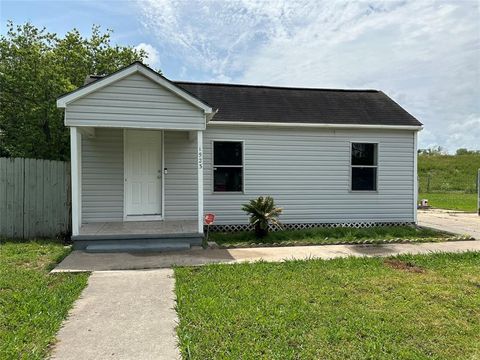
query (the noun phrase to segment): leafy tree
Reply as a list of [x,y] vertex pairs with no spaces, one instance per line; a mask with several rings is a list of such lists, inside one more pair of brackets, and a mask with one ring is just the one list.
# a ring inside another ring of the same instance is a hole
[[432,147],[425,149],[420,149],[418,150],[418,154],[423,155],[444,155],[448,153],[440,146],[436,146],[438,147]]
[[456,155],[469,155],[480,154],[480,150],[469,150],[465,148],[460,148],[456,150]]
[[56,108],[56,98],[83,85],[86,76],[90,74],[108,74],[135,61],[141,61],[146,57],[146,53],[127,46],[111,45],[111,30],[102,33],[100,26],[93,26],[91,37],[82,37],[78,30],[74,29],[67,33],[63,38],[36,27],[30,23],[15,25],[11,21],[7,23],[8,33],[0,38],[0,156],[23,157],[69,160],[69,134],[63,122],[63,111]]

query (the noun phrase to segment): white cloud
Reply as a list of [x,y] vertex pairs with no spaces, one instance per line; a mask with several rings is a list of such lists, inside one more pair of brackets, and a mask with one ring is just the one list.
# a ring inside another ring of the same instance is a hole
[[445,132],[447,133],[447,140],[444,146],[448,149],[455,149],[463,146],[458,146],[464,143],[467,144],[472,144],[472,146],[465,146],[467,147],[474,148],[475,143],[478,150],[480,147],[480,115],[471,114],[461,121],[455,122],[450,123],[447,128]]
[[160,63],[160,56],[158,51],[155,47],[150,44],[144,43],[139,43],[134,49],[146,51],[145,52],[147,56],[145,60],[144,61],[145,63],[152,67],[159,67]]
[[425,131],[420,134],[420,146],[441,145],[452,151],[459,147],[480,148],[480,27],[479,16],[480,6],[477,1],[450,1],[417,0],[411,1],[359,2],[304,0],[257,1],[253,0],[203,1],[146,0],[138,2],[146,27],[155,34],[161,45],[162,52],[181,62],[199,77],[215,80],[280,85],[343,88],[375,88],[383,90],[425,124]]

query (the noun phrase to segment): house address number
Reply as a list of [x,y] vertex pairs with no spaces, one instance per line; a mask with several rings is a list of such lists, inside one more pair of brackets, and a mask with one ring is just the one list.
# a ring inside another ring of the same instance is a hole
[[198,167],[199,169],[203,169],[203,151],[201,146],[199,146],[198,151]]

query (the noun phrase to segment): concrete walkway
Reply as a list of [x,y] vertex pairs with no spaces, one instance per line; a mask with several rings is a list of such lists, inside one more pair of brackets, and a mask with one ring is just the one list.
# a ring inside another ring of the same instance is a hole
[[477,214],[436,209],[424,210],[426,211],[418,210],[418,217],[419,225],[425,226],[460,234],[467,234],[480,241],[480,218]]
[[95,272],[90,276],[88,285],[71,311],[69,317],[57,335],[57,342],[52,352],[52,359],[60,360],[121,359],[180,359],[175,331],[177,316],[175,310],[173,269],[161,269],[160,270],[140,271]]
[[335,245],[313,246],[279,247],[224,249],[210,249],[204,250],[200,248],[179,252],[157,253],[89,253],[82,251],[74,251],[55,268],[52,272],[125,270],[170,268],[175,265],[184,266],[195,266],[213,263],[232,263],[264,260],[263,261],[277,262],[292,259],[327,259],[352,256],[387,256],[403,254],[423,254],[435,252],[453,252],[480,251],[480,241],[450,241],[452,242],[432,243],[367,245]]

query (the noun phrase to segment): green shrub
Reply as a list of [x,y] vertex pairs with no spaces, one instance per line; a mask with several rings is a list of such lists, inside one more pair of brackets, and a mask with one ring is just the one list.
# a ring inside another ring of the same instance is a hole
[[272,197],[268,196],[265,197],[261,196],[256,199],[250,201],[249,203],[242,206],[242,210],[246,212],[250,217],[250,224],[254,226],[256,236],[260,238],[265,237],[268,233],[269,226],[270,224],[281,227],[281,223],[278,221],[278,217],[282,212],[283,209],[276,206]]

